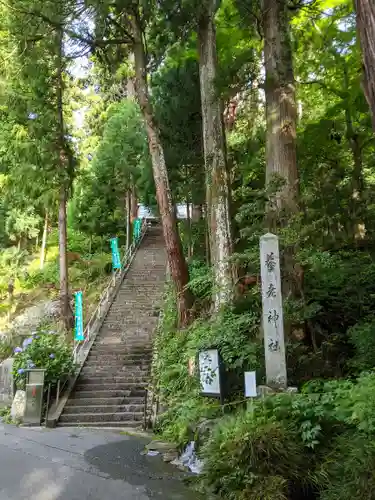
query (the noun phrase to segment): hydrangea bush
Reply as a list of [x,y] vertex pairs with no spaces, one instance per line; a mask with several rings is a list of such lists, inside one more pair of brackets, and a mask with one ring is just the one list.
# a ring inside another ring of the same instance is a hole
[[14,355],[13,374],[17,387],[22,388],[25,386],[27,369],[37,368],[41,369],[45,369],[45,384],[51,384],[55,386],[60,378],[72,374],[74,367],[71,345],[62,339],[55,331],[41,330],[32,333],[30,337],[25,339],[22,345],[14,349]]

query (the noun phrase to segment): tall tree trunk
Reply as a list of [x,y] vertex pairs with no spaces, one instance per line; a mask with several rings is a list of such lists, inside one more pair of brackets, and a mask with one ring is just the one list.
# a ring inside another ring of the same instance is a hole
[[[282,184],[271,197],[267,210],[269,230],[277,233],[279,228],[287,225],[290,217],[298,212],[299,180],[297,167],[296,146],[296,119],[297,115],[295,95],[295,85],[289,27],[287,0],[262,0],[264,39],[266,114],[267,127],[266,140],[266,185],[269,186],[276,181]],[[296,266],[294,256],[294,248],[290,246],[284,247],[282,254],[283,282],[282,290],[284,298],[293,297],[300,297],[302,290],[302,270]],[[285,328],[290,331],[290,327]]]
[[140,107],[145,121],[152,164],[153,173],[156,189],[156,195],[160,213],[170,273],[174,283],[177,299],[180,327],[188,324],[191,318],[191,310],[193,299],[191,292],[186,287],[189,280],[188,268],[183,253],[182,245],[178,230],[177,221],[172,199],[166,165],[158,128],[155,122],[147,85],[146,59],[142,31],[138,20],[135,15],[132,19],[134,56],[135,63],[136,91]]
[[65,186],[61,186],[60,190],[59,207],[59,260],[60,282],[60,299],[61,317],[67,332],[71,330],[73,323],[72,312],[70,304],[68,273],[67,250],[67,228],[66,213],[67,195]]
[[60,282],[60,298],[61,316],[66,332],[70,332],[74,324],[73,317],[73,313],[70,304],[67,253],[67,218],[66,211],[69,180],[68,169],[69,159],[65,143],[65,129],[63,113],[63,35],[61,30],[58,35],[57,97],[57,107],[58,129],[57,142],[60,166],[60,178],[59,213],[59,260]]
[[192,206],[190,202],[188,197],[186,200],[186,206],[187,216],[186,220],[187,234],[188,257],[189,260],[192,256],[193,254],[192,241],[192,230],[191,215],[190,211]]
[[126,193],[126,249],[129,249],[131,242],[132,237],[131,232],[131,227],[132,229],[131,222],[131,191],[128,189]]
[[200,205],[192,204],[192,221],[195,222],[202,220],[203,216],[203,208],[201,204]]
[[42,270],[44,266],[45,259],[46,253],[47,240],[48,228],[48,213],[46,210],[44,225],[43,232],[41,249],[40,254],[40,269]]
[[[354,128],[353,123],[353,111],[349,99],[345,99],[345,106],[346,135],[352,155],[354,167],[353,170],[351,182],[352,188],[352,195],[350,211],[351,211],[349,234],[356,240],[363,239],[365,232],[365,227],[360,212],[362,207],[363,185],[363,171],[362,148],[360,142],[360,137]],[[349,80],[347,68],[345,61],[343,69],[344,73],[344,84],[345,92],[349,93]]]
[[286,0],[263,0],[264,50],[266,81],[265,89],[266,93],[266,114],[267,126],[266,149],[266,182],[268,186],[275,177],[280,177],[284,184],[278,191],[269,207],[271,217],[276,216],[275,224],[284,211],[287,220],[289,214],[296,213],[298,197],[298,177],[296,153],[296,116],[295,83],[293,70],[291,46],[289,35],[289,26]]
[[211,266],[210,244],[210,231],[208,225],[209,224],[208,219],[206,219],[205,236],[205,252],[206,264],[207,266]]
[[[127,99],[132,100],[134,101],[136,96],[135,86],[134,84],[134,80],[130,75],[127,80],[126,86],[127,90]],[[134,53],[130,52],[128,58],[129,65],[131,69],[132,70],[133,70],[134,64]]]
[[[130,207],[130,220],[131,226],[134,221],[138,216],[138,201],[135,180],[133,176],[131,176],[130,204],[129,209]],[[135,100],[136,96],[136,92],[135,88],[134,79],[132,76],[129,76],[127,82],[127,99],[133,101]],[[130,52],[128,59],[129,64],[132,72],[134,68],[134,53]],[[130,229],[130,241],[132,238],[132,232]]]
[[134,179],[132,179],[131,192],[131,217],[132,223],[138,216],[138,201],[137,194],[136,190],[135,183]]
[[370,108],[372,115],[373,128],[375,133],[375,4],[374,0],[355,0],[357,28],[363,56],[364,74],[364,83],[363,81],[364,92]]
[[216,0],[205,0],[202,14],[199,20],[198,31],[199,61],[200,84],[202,108],[204,154],[206,173],[208,220],[211,260],[214,271],[215,287],[214,307],[217,311],[224,305],[232,301],[234,287],[233,270],[229,259],[232,253],[232,242],[229,199],[230,185],[227,164],[222,102],[215,86],[217,74],[217,58],[215,20]]

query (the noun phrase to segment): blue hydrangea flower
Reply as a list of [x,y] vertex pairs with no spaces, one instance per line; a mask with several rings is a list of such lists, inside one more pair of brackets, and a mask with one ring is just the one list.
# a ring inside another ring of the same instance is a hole
[[16,347],[14,350],[14,352],[15,354],[20,353],[22,352],[22,348],[20,347]]
[[28,368],[33,369],[31,368],[35,368],[35,364],[30,360],[28,360],[27,364]]
[[29,338],[28,338],[24,340],[22,346],[23,344],[23,348],[27,348],[27,346],[31,344],[33,342],[33,338],[31,337]]
[[22,368],[21,368],[20,369],[19,368],[17,372],[19,373],[17,374],[22,374],[26,371]]
[[55,354],[51,353],[49,356],[50,359],[54,359],[55,358]]

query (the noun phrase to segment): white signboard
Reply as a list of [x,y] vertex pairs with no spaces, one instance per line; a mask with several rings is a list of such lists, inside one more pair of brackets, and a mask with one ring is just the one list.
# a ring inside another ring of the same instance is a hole
[[210,350],[201,351],[199,354],[199,370],[201,389],[203,395],[220,396],[221,394],[220,380],[219,363],[219,354],[217,349],[208,349]]
[[256,374],[255,370],[250,372],[245,372],[245,396],[246,398],[255,397],[257,396],[256,383]]

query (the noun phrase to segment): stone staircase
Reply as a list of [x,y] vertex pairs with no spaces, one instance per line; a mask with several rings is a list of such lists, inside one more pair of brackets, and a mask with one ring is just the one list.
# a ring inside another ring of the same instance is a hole
[[149,228],[123,281],[89,353],[72,394],[68,399],[58,423],[59,426],[124,427],[140,427],[144,420],[146,393],[152,355],[152,336],[157,324],[164,286],[166,267],[166,257],[162,232],[159,226]]

